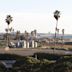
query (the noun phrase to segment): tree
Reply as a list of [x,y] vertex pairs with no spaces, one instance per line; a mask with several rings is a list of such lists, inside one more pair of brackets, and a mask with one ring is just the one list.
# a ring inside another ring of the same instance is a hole
[[34,30],[35,38],[37,34],[37,30]]
[[29,33],[26,31],[25,30],[24,36],[26,41],[28,41]]
[[64,29],[62,29],[62,38],[61,36],[62,40],[61,38],[62,42],[62,47],[64,44]]
[[54,13],[54,17],[57,21],[60,16],[60,11],[56,10]]
[[10,24],[13,20],[11,16],[12,15],[7,15],[6,19],[5,19],[7,24],[10,25]]
[[54,13],[54,18],[56,19],[56,23],[55,34],[55,44],[57,39],[56,38],[56,37],[58,30],[57,25],[58,27],[58,20],[60,17],[60,11],[56,10]]
[[17,31],[16,34],[16,40],[20,40],[20,31]]
[[11,16],[12,15],[7,15],[6,19],[5,20],[8,26],[8,29],[6,30],[7,34],[7,48],[9,45],[9,30],[10,32],[9,26],[10,24],[13,20]]
[[37,31],[38,30],[33,30],[35,31],[31,31],[32,40],[33,38],[35,40],[36,39]]
[[56,10],[54,13],[54,17],[56,20],[57,21],[55,30],[57,30],[58,20],[60,17],[60,11]]
[[26,44],[26,48],[30,47],[29,46],[28,44],[30,43],[28,43],[29,39],[29,34],[26,30],[24,35],[25,35]]

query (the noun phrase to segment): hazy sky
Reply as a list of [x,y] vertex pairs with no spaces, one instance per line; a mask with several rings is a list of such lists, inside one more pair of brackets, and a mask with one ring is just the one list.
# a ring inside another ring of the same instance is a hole
[[64,27],[65,31],[65,33],[67,33],[72,34],[72,7],[71,9],[72,5],[72,0],[0,0],[0,32],[5,32],[5,28],[7,28],[7,24],[5,22],[6,15],[10,14],[13,18],[13,22],[11,23],[10,27],[12,27],[16,30],[14,31],[21,30],[19,31],[24,32],[26,29],[29,33],[31,30],[37,29],[37,32],[44,33],[44,32],[47,33],[49,32],[54,33],[55,31],[56,21],[53,16],[53,12],[56,10],[59,10],[61,13],[61,17],[59,19],[58,27],[60,30],[60,34],[61,32],[61,31]]

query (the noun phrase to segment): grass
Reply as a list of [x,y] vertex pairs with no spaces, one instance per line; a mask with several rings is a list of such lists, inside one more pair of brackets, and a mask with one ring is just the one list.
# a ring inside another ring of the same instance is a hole
[[[0,58],[7,59],[15,59],[16,61],[16,63],[14,64],[12,69],[9,69],[9,72],[19,72],[17,71],[24,72],[69,72],[70,69],[70,72],[72,72],[71,69],[72,71],[72,55],[64,56],[60,55],[56,55],[45,53],[36,53],[38,56],[36,59],[34,55],[32,56],[20,56],[12,54],[0,54]],[[0,65],[0,72],[6,72],[7,71],[5,67],[1,64]]]

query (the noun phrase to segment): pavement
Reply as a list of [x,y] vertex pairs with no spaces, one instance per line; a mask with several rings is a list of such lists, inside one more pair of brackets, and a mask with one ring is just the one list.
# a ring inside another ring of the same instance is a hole
[[32,54],[37,53],[47,53],[52,54],[65,55],[72,55],[72,51],[64,50],[51,49],[45,48],[12,48],[6,49],[8,48],[4,49],[6,48],[0,48],[0,54],[14,54],[24,56],[34,55]]

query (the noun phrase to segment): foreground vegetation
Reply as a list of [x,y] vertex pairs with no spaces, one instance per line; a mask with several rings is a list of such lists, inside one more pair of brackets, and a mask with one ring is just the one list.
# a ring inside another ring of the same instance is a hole
[[45,53],[37,53],[32,56],[28,56],[26,57],[16,55],[6,54],[0,54],[0,60],[11,60],[9,59],[14,60],[16,60],[16,63],[12,65],[14,66],[10,69],[8,69],[2,64],[0,64],[0,72],[72,72],[72,56],[71,55],[67,56],[54,55]]

